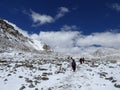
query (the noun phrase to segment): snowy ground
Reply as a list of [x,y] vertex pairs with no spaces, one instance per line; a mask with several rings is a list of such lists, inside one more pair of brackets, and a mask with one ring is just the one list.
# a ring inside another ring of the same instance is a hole
[[67,56],[60,55],[56,53],[48,54],[41,54],[23,53],[18,53],[12,52],[14,53],[1,53],[0,56],[0,90],[120,90],[120,68],[120,64],[119,60],[111,61],[98,60],[93,62],[89,61],[85,61],[84,65],[79,63],[77,58],[75,59],[77,62],[77,68],[76,72],[73,72],[70,65],[71,62],[72,61],[67,59]]

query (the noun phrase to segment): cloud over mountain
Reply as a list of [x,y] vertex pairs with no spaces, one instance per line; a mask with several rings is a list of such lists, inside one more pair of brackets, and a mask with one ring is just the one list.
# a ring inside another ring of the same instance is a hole
[[[46,43],[50,45],[54,50],[62,52],[66,52],[67,54],[67,52],[76,53],[81,52],[81,49],[86,49],[86,47],[95,47],[96,49],[96,46],[107,47],[119,48],[120,42],[119,43],[120,33],[116,33],[107,31],[106,32],[98,33],[98,32],[90,34],[91,35],[84,35],[79,31],[76,30],[77,26],[70,26],[66,25],[64,26],[59,30],[61,31],[54,31],[44,32],[42,31],[38,34],[40,35],[34,34],[30,36],[33,38],[38,40],[42,40],[41,41]],[[67,31],[66,29],[67,26]],[[74,27],[76,28],[73,28]]]

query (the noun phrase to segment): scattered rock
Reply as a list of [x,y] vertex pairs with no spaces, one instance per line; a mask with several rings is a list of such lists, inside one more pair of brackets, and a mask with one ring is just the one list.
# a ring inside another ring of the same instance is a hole
[[104,72],[100,72],[98,73],[102,79],[102,77],[103,77],[107,77],[105,76],[109,73]]
[[57,63],[59,64],[56,65],[61,66],[62,64]]
[[29,88],[33,88],[36,87],[32,84],[34,83],[30,83]]
[[64,86],[62,85],[57,88],[62,88]]
[[21,90],[25,89],[25,86],[23,86],[18,90]]
[[34,77],[34,79],[39,80],[41,80],[41,76],[36,76],[38,77]]
[[115,82],[114,86],[117,88],[120,88],[120,84],[116,84]]
[[118,62],[115,60],[110,60],[110,63],[114,64]]
[[0,63],[7,63],[7,61],[5,60],[0,60]]
[[59,70],[60,71],[55,71],[55,74],[63,73],[64,75],[65,71]]
[[6,75],[9,76],[11,76],[11,74]]
[[113,77],[108,77],[110,78],[106,78],[104,79],[112,81],[113,79]]
[[112,80],[113,83],[118,81],[116,80]]
[[33,68],[33,65],[31,64],[26,64],[28,63],[22,65],[25,66],[29,68]]
[[52,73],[43,72],[42,75],[43,76],[52,75]]
[[23,78],[23,76],[19,76],[19,78]]
[[45,77],[41,77],[42,80],[49,80],[49,78],[44,76]]
[[6,81],[8,81],[8,79],[3,80]]
[[30,78],[25,78],[25,81],[28,83],[32,83],[34,81],[30,80],[28,79]]
[[38,70],[45,71],[49,69],[41,68],[39,66]]
[[92,69],[85,69],[88,71],[92,71]]
[[41,82],[38,81],[36,80],[34,81],[35,85],[36,85]]
[[79,85],[78,87],[81,88],[83,86]]
[[52,88],[48,88],[48,90],[52,90]]
[[47,76],[47,73],[42,73],[42,76]]
[[109,68],[115,68],[113,66],[109,66]]
[[35,90],[40,90],[37,88],[35,88]]

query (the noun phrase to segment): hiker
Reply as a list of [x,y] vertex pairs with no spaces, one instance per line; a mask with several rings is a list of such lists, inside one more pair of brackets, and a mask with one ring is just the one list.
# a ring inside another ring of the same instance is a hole
[[75,72],[76,68],[76,64],[75,60],[71,57],[72,61],[71,65],[74,72]]
[[83,56],[82,60],[83,64],[85,60]]
[[80,61],[80,64],[82,64],[83,60],[81,57],[79,61]]

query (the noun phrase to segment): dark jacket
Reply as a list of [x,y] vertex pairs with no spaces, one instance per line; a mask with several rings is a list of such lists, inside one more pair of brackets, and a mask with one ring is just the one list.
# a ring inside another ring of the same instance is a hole
[[74,59],[73,60],[71,64],[73,71],[77,70],[76,69],[76,63]]

